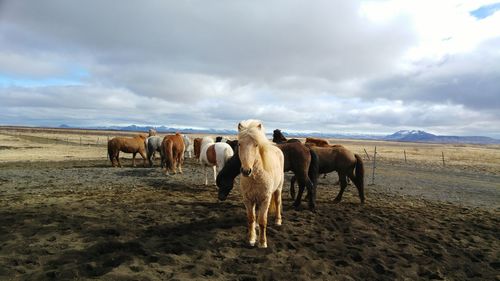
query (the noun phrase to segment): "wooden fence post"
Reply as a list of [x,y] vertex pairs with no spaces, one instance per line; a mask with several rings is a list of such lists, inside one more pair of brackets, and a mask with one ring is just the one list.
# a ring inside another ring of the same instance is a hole
[[406,152],[404,149],[404,155],[405,163],[407,163],[407,159]]
[[82,138],[80,136],[80,147],[82,144]]
[[445,166],[445,162],[444,153],[442,150],[442,160],[443,166]]
[[376,154],[377,156],[376,146],[375,146],[373,159],[372,174],[372,180],[371,185],[374,185],[375,184],[374,180],[375,182],[375,176],[376,160]]

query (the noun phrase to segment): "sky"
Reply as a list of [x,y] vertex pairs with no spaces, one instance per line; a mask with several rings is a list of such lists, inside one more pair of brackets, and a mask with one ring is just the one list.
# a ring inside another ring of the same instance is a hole
[[268,131],[279,128],[287,132],[307,132],[369,134],[389,134],[402,129],[418,129],[441,135],[479,135],[500,138],[500,2],[483,0],[357,1],[353,0],[337,1],[306,0],[248,1],[233,0],[165,1],[48,0],[42,1],[0,0],[0,125],[56,126],[67,124],[72,126],[146,125],[188,128],[236,129],[238,122],[245,119],[261,119]]

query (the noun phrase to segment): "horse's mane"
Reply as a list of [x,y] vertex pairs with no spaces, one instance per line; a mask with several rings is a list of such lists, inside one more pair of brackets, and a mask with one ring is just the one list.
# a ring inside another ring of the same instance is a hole
[[246,120],[240,122],[238,126],[238,141],[242,138],[248,137],[256,141],[256,142],[259,147],[259,152],[263,163],[262,163],[265,170],[268,171],[270,170],[270,164],[268,160],[268,153],[270,149],[274,144],[268,140],[265,134],[265,130],[263,125],[261,121],[257,120],[250,119]]

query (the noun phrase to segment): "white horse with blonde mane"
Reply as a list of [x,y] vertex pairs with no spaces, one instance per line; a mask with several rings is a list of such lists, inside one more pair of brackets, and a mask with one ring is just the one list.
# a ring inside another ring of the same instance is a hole
[[267,220],[268,211],[275,212],[275,224],[280,226],[282,222],[281,213],[282,200],[281,196],[284,179],[284,156],[281,150],[266,138],[264,128],[261,122],[257,120],[245,120],[238,124],[239,155],[241,162],[241,173],[240,186],[241,192],[247,213],[248,225],[248,240],[250,245],[254,246],[256,242],[256,220],[255,216],[256,208],[258,209],[257,221],[259,225],[259,235],[258,248],[267,248],[267,240],[266,236]]
[[204,169],[205,181],[205,185],[208,185],[207,171],[207,167],[212,167],[213,169],[214,185],[216,180],[217,173],[222,169],[227,161],[232,157],[234,153],[230,145],[226,143],[215,143],[213,139],[207,136],[202,139],[201,144],[200,155],[199,160]]

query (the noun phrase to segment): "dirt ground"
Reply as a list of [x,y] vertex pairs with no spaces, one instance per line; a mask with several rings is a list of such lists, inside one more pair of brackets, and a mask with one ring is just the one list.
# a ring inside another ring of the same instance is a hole
[[500,174],[479,169],[471,170],[464,166],[443,167],[418,163],[382,162],[376,168],[375,185],[371,185],[371,163],[366,161],[366,205],[360,205],[355,188],[350,185],[340,205],[332,203],[339,188],[334,184],[338,178],[333,174],[319,180],[317,213],[308,212],[305,201],[301,211],[292,210],[288,185],[284,190],[283,226],[277,227],[271,224],[268,230],[268,249],[250,248],[246,243],[246,216],[237,186],[225,202],[218,202],[216,186],[203,186],[202,168],[192,159],[186,159],[183,175],[165,176],[159,168],[130,168],[130,160],[124,161],[125,168],[111,168],[108,161],[102,160],[70,159],[55,161],[0,161],[0,274],[0,280],[206,280],[413,280],[426,279],[449,280],[500,280]]

